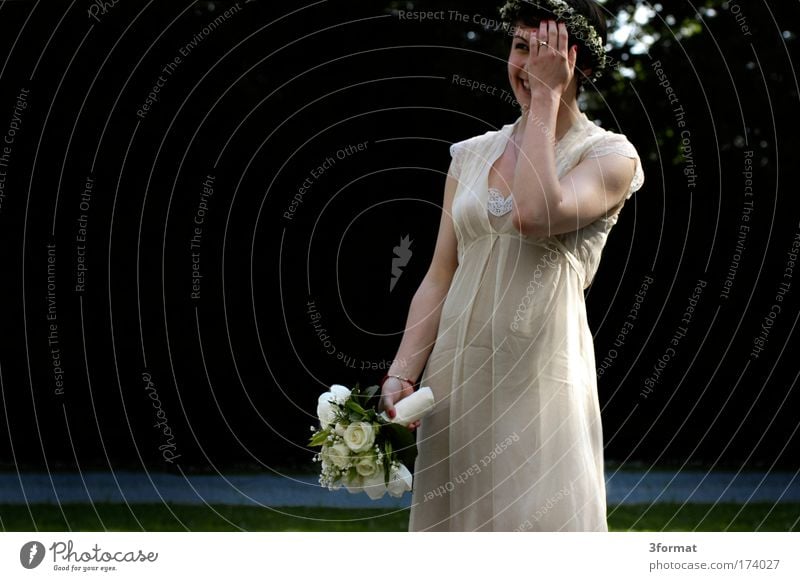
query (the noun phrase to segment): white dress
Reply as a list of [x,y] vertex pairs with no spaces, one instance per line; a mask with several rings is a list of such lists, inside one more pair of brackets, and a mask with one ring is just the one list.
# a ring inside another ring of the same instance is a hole
[[418,456],[415,467],[409,531],[607,531],[602,430],[595,369],[594,347],[585,309],[584,292],[594,278],[608,234],[625,202],[645,181],[638,153],[625,136],[598,127],[582,113],[556,145],[556,162],[559,178],[585,158],[616,154],[636,159],[636,171],[626,197],[604,217],[576,231],[545,238],[527,237],[516,231],[501,197],[489,203],[488,170],[503,152],[517,122],[452,145],[450,173],[459,179],[452,212],[458,241],[458,264],[442,310],[437,337],[420,382],[432,388],[436,401],[433,411],[423,419],[417,431]]

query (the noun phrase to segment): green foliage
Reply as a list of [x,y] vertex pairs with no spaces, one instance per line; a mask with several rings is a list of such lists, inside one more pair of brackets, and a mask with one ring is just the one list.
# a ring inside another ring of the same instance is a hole
[[384,474],[385,482],[388,486],[390,480],[391,464],[392,453],[393,451],[391,440],[387,439],[384,450],[385,456],[383,465],[384,469]]
[[331,433],[331,428],[325,428],[327,429],[317,431],[311,438],[308,445],[311,446],[321,446],[326,442],[328,437]]
[[351,412],[350,421],[361,421],[372,422],[376,421],[377,413],[376,409],[377,405],[379,386],[373,385],[363,390],[356,384],[351,393],[345,407]]
[[389,423],[381,426],[381,430],[385,432],[393,447],[395,453],[398,457],[400,462],[404,464],[409,470],[413,469],[414,463],[417,453],[416,442],[413,434],[407,427],[397,424]]

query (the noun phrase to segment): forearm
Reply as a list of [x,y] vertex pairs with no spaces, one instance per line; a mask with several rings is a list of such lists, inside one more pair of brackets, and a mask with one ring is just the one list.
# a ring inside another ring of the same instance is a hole
[[540,230],[547,230],[547,225],[550,221],[549,216],[561,202],[561,186],[557,174],[555,158],[555,143],[556,121],[560,98],[553,91],[539,91],[532,95],[531,108],[524,120],[526,124],[523,138],[515,169],[513,188],[515,203],[513,218],[515,227],[523,233],[535,233]]
[[415,380],[419,380],[437,336],[442,307],[450,286],[450,280],[439,280],[426,276],[420,285],[411,302],[405,330],[394,361],[387,373],[400,375]]

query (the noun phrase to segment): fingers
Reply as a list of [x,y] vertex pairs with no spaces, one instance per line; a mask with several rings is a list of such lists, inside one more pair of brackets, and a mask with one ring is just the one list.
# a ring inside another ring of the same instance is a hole
[[528,32],[529,52],[527,61],[528,73],[531,83],[536,82],[553,90],[564,89],[572,79],[577,58],[577,46],[570,47],[570,34],[565,22],[552,19],[543,19]]
[[389,418],[394,418],[396,414],[392,400],[390,394],[383,394],[380,401],[381,406],[386,413]]
[[[538,29],[533,29],[530,34],[529,50],[536,55],[540,54],[541,50],[549,49],[560,54],[566,59],[570,59],[569,37],[567,28],[565,23],[552,20],[541,20]],[[546,49],[538,42],[542,40],[548,43]]]
[[[549,44],[548,26],[549,20],[542,20],[539,25],[539,29],[537,38],[540,40],[547,41]],[[538,41],[537,44],[538,46]]]

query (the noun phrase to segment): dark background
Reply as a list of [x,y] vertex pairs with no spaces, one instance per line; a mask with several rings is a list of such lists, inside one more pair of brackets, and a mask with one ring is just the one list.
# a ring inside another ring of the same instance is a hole
[[[420,22],[401,19],[394,10],[442,10],[497,20],[496,2],[395,2],[240,2],[236,12],[203,37],[169,76],[145,119],[136,116],[163,67],[234,2],[120,2],[98,12],[95,2],[5,2],[0,5],[0,139],[6,137],[20,90],[30,90],[10,156],[0,214],[2,273],[0,323],[0,467],[4,469],[145,469],[185,471],[314,467],[307,443],[319,393],[332,383],[376,383],[397,351],[413,294],[429,266],[438,227],[450,143],[514,122],[518,112],[507,100],[452,83],[453,74],[507,89],[508,36],[456,18]],[[758,358],[750,353],[773,304],[800,222],[795,186],[798,85],[790,56],[797,54],[797,2],[705,2],[656,4],[610,53],[627,69],[605,76],[581,103],[591,118],[629,137],[643,157],[646,184],[628,203],[604,250],[602,266],[586,295],[598,365],[616,348],[616,356],[599,380],[607,459],[624,463],[796,468],[799,449],[796,332],[800,275],[797,269]],[[48,332],[48,252],[55,242],[55,303],[64,392],[56,391]],[[201,296],[192,300],[192,225],[207,175],[215,176],[200,243]],[[686,332],[647,398],[642,391],[668,347],[699,279],[707,282]],[[81,194],[88,176],[96,181],[87,215],[86,288],[75,290]],[[681,148],[681,130],[652,64],[658,61],[685,111],[691,157]],[[299,187],[325,159],[361,141],[366,149],[334,161],[303,195],[291,219],[284,217]],[[390,291],[393,249],[405,235],[411,239],[412,257]],[[605,1],[611,30],[636,15],[637,3]],[[753,210],[744,223],[744,151],[753,151]],[[635,322],[622,345],[614,345],[646,277],[652,277]],[[172,463],[162,455],[165,425],[172,431]],[[720,296],[731,265],[737,266],[728,299]],[[692,161],[696,185],[690,189],[684,172]],[[311,300],[318,314],[319,337],[307,306]],[[735,258],[741,223],[750,227]],[[156,397],[164,416],[156,428]]]

